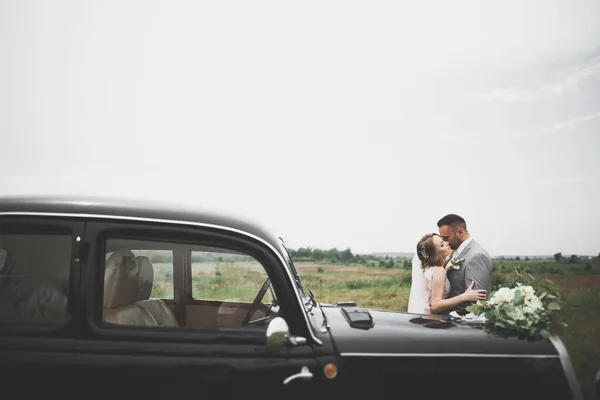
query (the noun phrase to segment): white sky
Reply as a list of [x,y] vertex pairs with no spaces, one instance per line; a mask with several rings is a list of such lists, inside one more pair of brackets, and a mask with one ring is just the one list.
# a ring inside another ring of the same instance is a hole
[[600,151],[600,1],[500,1],[302,1],[54,1],[0,0],[0,193],[92,194],[172,200],[249,216],[283,236],[290,247],[351,248],[354,252],[411,251],[422,234],[437,230],[436,221],[447,212],[465,216],[472,235],[492,254],[598,254]]

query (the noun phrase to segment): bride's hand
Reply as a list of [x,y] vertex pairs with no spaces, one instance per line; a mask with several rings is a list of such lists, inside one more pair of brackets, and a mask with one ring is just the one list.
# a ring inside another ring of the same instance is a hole
[[465,301],[475,302],[479,300],[485,300],[486,298],[486,290],[484,289],[473,290],[474,282],[473,280],[466,290],[463,295],[465,299]]

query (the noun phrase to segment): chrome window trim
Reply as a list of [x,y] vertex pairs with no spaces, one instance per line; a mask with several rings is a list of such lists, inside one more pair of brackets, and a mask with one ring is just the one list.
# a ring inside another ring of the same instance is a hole
[[559,355],[548,355],[526,354],[496,354],[492,353],[488,354],[472,353],[341,353],[341,357],[437,357],[435,358],[444,357],[484,358],[522,358],[545,359],[559,358]]
[[[263,239],[251,233],[238,229],[220,225],[188,221],[126,216],[101,214],[71,213],[35,212],[12,211],[10,212],[0,212],[0,216],[17,216],[58,217],[81,218],[85,219],[96,218],[111,220],[145,222],[191,226],[209,228],[213,228],[241,234],[254,239],[266,245],[278,258],[283,265],[287,265],[279,252],[269,243]],[[323,345],[322,341],[315,336],[311,325],[305,311],[303,315],[307,328],[310,333],[311,337],[317,345]],[[293,285],[296,298],[302,310],[305,309],[301,300],[296,285]],[[288,268],[284,268],[291,282],[295,281]]]

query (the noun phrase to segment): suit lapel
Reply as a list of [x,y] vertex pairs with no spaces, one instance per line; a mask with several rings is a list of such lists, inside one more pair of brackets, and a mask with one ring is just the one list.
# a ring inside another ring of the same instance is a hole
[[[451,270],[447,272],[447,277],[451,284],[452,290],[452,296],[455,296],[464,292],[466,288],[464,284],[464,269],[462,268],[458,270]],[[457,255],[456,255],[455,259],[463,259],[473,246],[474,240],[471,240],[467,246]]]
[[474,242],[474,240],[471,240],[467,246],[463,249],[461,253],[457,255],[456,259],[464,258],[465,256],[470,250]]

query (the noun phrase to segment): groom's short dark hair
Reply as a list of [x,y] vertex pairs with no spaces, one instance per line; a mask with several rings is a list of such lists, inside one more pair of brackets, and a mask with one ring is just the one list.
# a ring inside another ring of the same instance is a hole
[[467,228],[466,221],[460,216],[456,214],[448,214],[443,217],[437,222],[437,226],[440,227],[446,225],[455,227],[456,226],[460,226],[464,229],[467,230]]

